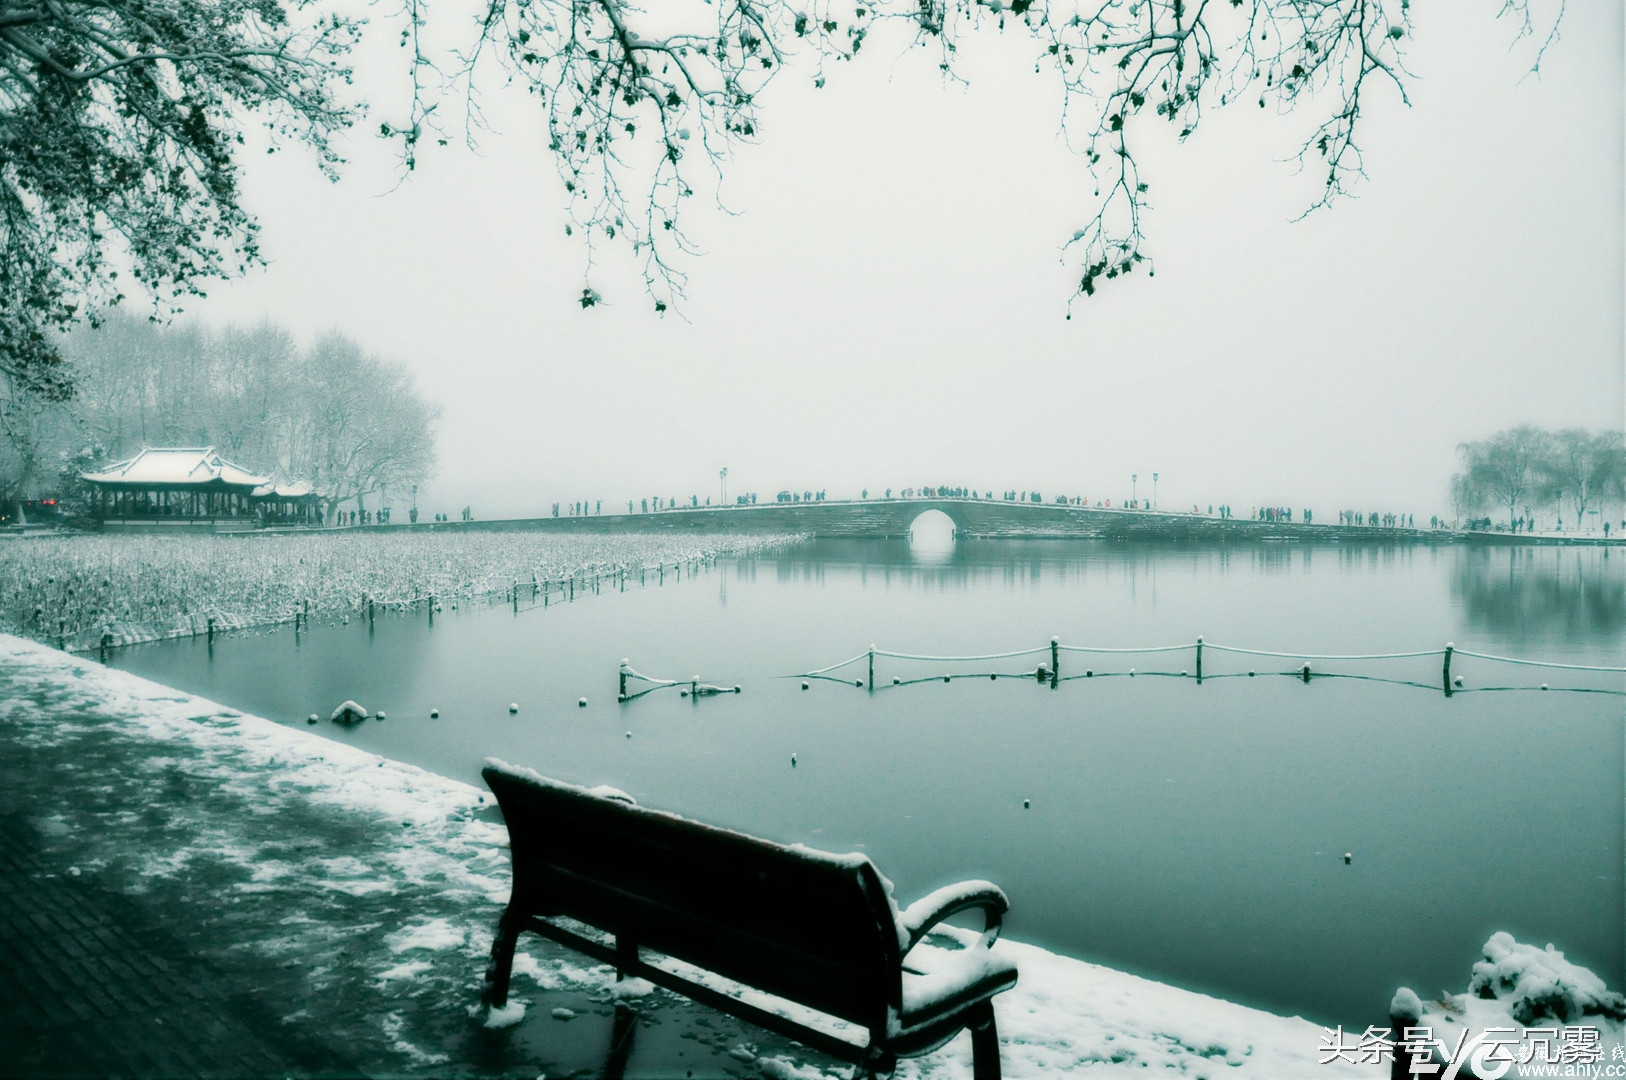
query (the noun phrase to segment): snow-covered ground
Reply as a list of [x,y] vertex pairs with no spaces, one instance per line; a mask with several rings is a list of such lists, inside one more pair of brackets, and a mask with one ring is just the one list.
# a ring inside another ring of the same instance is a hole
[[[441,776],[252,716],[11,636],[0,635],[0,749],[37,784],[37,823],[55,857],[139,898],[185,910],[214,950],[208,958],[296,1004],[282,1020],[342,1042],[364,1073],[420,1074],[590,1071],[602,1057],[614,1004],[636,996],[641,1028],[629,1072],[691,1070],[697,1075],[827,1077],[851,1071],[800,1047],[640,984],[617,986],[609,969],[529,935],[521,941],[510,1013],[492,1026],[476,1007],[491,932],[508,892],[506,833],[487,793]],[[1004,940],[997,945],[1019,968],[1019,984],[996,1000],[1005,1074],[1016,1079],[1060,1074],[1286,1078],[1388,1075],[1388,1064],[1321,1063],[1329,1033],[1309,1020],[1281,1017]],[[1423,1005],[1431,1020],[1480,1024],[1537,1000],[1619,1009],[1619,1000],[1586,972],[1499,938],[1475,984],[1494,995]],[[969,1039],[964,1036],[936,1054],[902,1064],[900,1077],[969,1077]],[[1567,1022],[1600,1024],[1605,1052],[1621,1039],[1620,1020],[1571,1015]]]

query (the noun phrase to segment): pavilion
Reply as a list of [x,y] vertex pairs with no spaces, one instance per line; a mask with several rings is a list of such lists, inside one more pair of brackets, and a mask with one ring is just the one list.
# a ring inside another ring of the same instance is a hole
[[106,527],[148,529],[165,526],[231,531],[251,529],[264,522],[315,523],[317,496],[308,484],[278,485],[272,476],[254,473],[224,459],[214,448],[145,448],[134,457],[80,476],[94,487],[92,514]]
[[262,524],[267,526],[282,525],[321,525],[320,496],[310,484],[302,480],[286,484],[271,483],[254,489],[252,497],[259,509]]

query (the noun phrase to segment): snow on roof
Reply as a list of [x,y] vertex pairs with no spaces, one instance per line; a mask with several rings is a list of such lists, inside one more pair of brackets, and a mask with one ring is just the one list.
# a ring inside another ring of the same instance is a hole
[[133,458],[116,463],[101,471],[81,474],[83,479],[94,483],[171,486],[200,486],[208,484],[255,487],[272,484],[272,476],[255,474],[222,458],[212,446],[201,448],[145,448]]
[[251,494],[256,498],[272,498],[288,500],[307,498],[315,495],[315,489],[308,483],[301,480],[288,483],[269,483],[256,488]]

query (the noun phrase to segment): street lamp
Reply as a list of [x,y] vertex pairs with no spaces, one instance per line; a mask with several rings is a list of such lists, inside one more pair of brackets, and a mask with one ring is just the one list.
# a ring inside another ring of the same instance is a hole
[[1153,472],[1152,477],[1154,484],[1154,488],[1153,509],[1155,509],[1157,505],[1157,484],[1159,477],[1159,472]]
[[1132,497],[1131,504],[1133,507],[1136,503],[1136,494],[1138,482],[1138,474],[1132,474]]
[[721,503],[726,505],[726,479],[728,471],[727,467],[722,467],[719,472],[721,487]]

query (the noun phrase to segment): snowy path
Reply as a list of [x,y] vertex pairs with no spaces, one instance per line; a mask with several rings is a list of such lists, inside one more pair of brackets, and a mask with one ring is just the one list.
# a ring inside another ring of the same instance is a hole
[[[0,635],[0,752],[27,777],[26,801],[54,859],[198,928],[199,950],[224,974],[244,979],[288,1006],[281,1023],[342,1042],[358,1069],[377,1075],[487,1075],[535,1069],[553,1076],[592,1071],[603,1058],[613,1004],[611,972],[533,938],[524,939],[514,995],[529,1006],[524,1021],[502,1032],[484,1029],[471,1018],[492,926],[507,896],[506,834],[486,795],[468,785],[234,710],[14,637]],[[1020,1078],[1061,1075],[1290,1078],[1386,1075],[1388,1069],[1317,1064],[1321,1027],[1181,990],[1013,942],[1000,943],[1021,969],[1019,985],[996,1001],[1006,1076]],[[818,1077],[849,1072],[797,1047],[658,991],[645,998],[630,1073]],[[903,1064],[899,1076],[968,1077],[969,1042],[965,1037],[936,1054]]]

